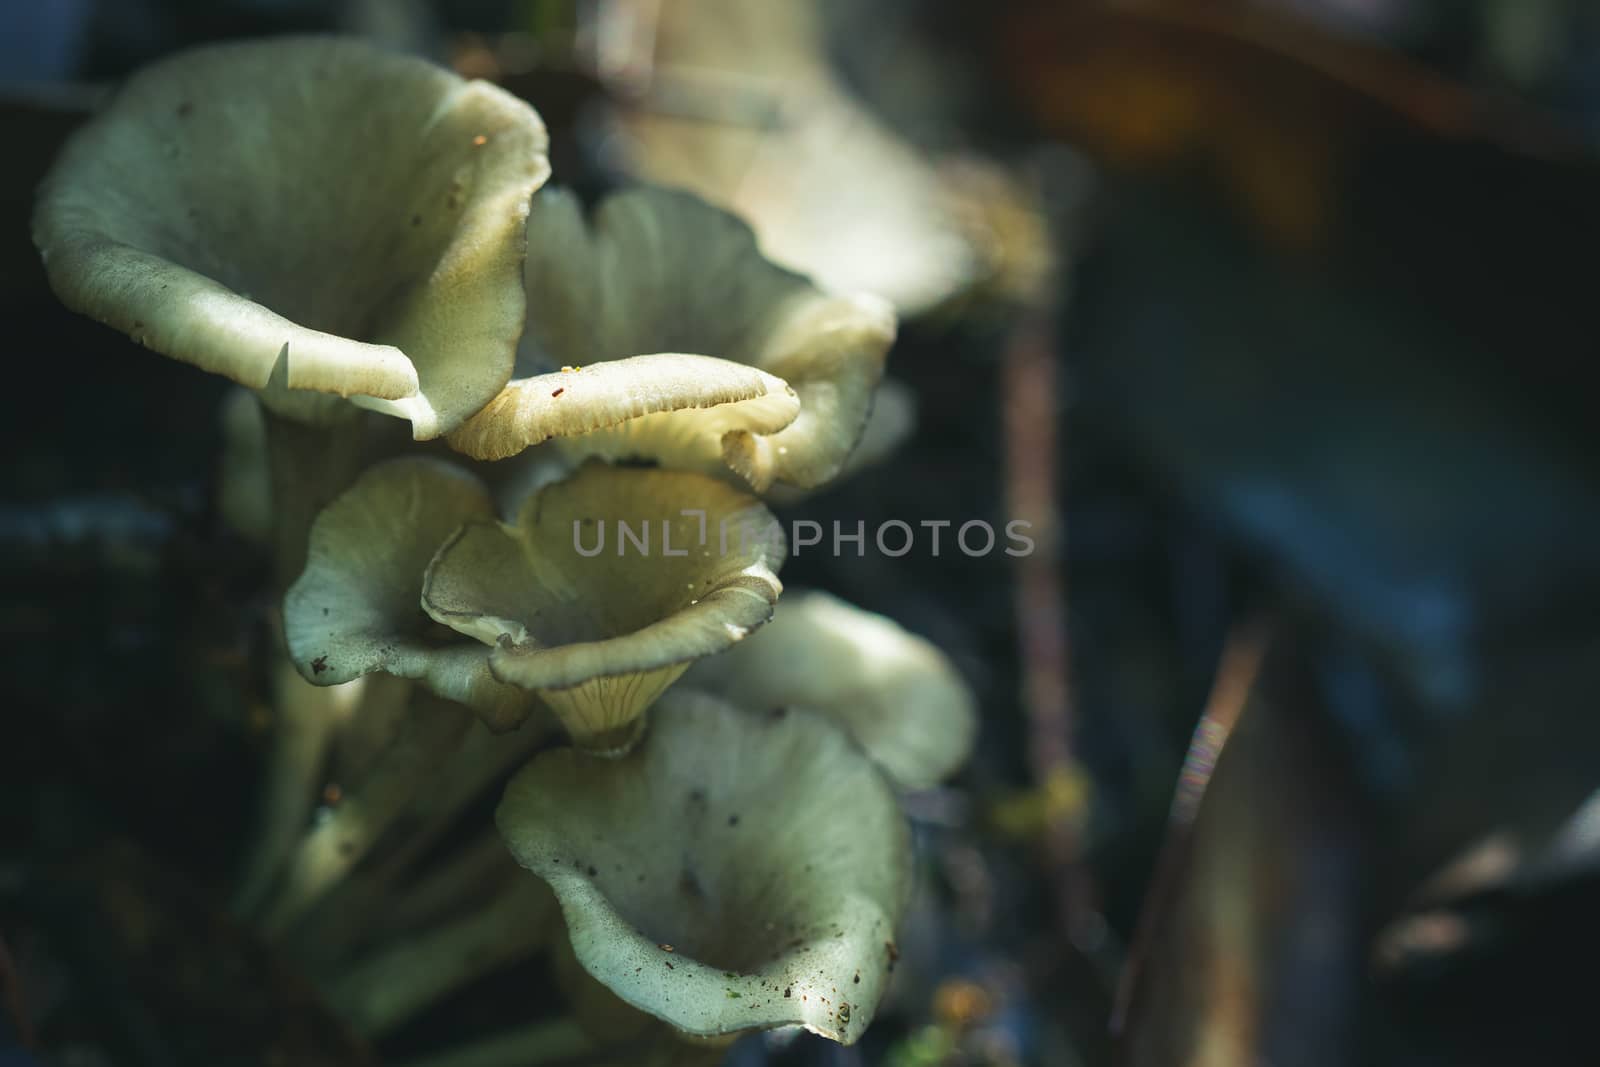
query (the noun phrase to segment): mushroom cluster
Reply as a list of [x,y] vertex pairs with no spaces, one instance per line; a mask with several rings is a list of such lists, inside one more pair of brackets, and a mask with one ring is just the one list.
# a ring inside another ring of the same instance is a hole
[[[848,1044],[869,1024],[893,967],[895,927],[910,892],[911,849],[897,794],[936,783],[963,762],[976,722],[971,694],[938,650],[892,623],[819,592],[780,599],[785,537],[762,495],[812,489],[841,474],[864,436],[896,323],[886,302],[830,293],[765,259],[745,223],[685,193],[639,185],[586,208],[570,191],[547,189],[546,134],[534,109],[496,87],[348,38],[283,38],[196,48],[140,72],[64,149],[40,191],[33,231],[54,290],[69,307],[252,391],[230,402],[226,492],[275,555],[281,600],[281,658],[263,818],[235,906],[300,962],[357,1029],[376,1036],[485,972],[545,950],[569,1001],[570,1018],[493,1040],[567,1042],[594,1060],[636,1063],[714,1059],[721,1040],[745,1031],[796,1025]],[[473,823],[474,801],[503,788],[492,827]]]

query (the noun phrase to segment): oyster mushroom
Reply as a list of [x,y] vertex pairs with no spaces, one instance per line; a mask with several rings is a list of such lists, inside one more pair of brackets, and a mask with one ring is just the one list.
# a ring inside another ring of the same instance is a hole
[[767,627],[728,652],[699,661],[686,676],[684,684],[719,694],[740,707],[765,708],[792,704],[814,708],[840,723],[899,786],[911,789],[931,787],[952,773],[968,756],[976,730],[975,700],[969,688],[938,648],[884,616],[864,611],[819,590],[787,595]]
[[[639,55],[619,56],[617,66],[626,72],[649,71],[649,82],[623,86],[607,125],[629,171],[661,184],[683,186],[751,221],[768,255],[834,289],[864,289],[888,297],[903,314],[924,313],[980,280],[985,269],[981,230],[964,217],[962,191],[951,183],[944,161],[930,160],[899,132],[875,115],[833,70],[827,22],[839,22],[844,5],[793,3],[788,0],[664,0],[656,6]],[[899,76],[908,74],[902,54],[890,64]],[[858,18],[884,19],[868,6]]]
[[374,465],[319,515],[312,527],[305,569],[284,597],[284,628],[290,656],[304,678],[316,685],[334,685],[377,671],[420,682],[437,695],[472,707],[491,729],[506,730],[521,724],[535,704],[528,693],[497,681],[489,671],[490,649],[435,624],[419,607],[424,575],[436,551],[465,523],[494,516],[489,493],[473,475],[444,461],[405,457]]
[[[488,492],[473,475],[444,461],[405,457],[376,464],[320,513],[311,528],[306,567],[284,596],[283,619],[288,656],[307,683],[332,687],[378,672],[418,682],[440,698],[470,707],[488,728],[502,732],[520,726],[537,705],[530,693],[497,681],[489,671],[489,649],[431,621],[419,605],[424,573],[437,548],[466,521],[494,514]],[[288,855],[285,881],[263,913],[263,927],[283,936],[373,847],[382,831],[414,803],[416,774],[447,770],[455,750],[474,744],[466,721],[457,721],[451,708],[415,702],[401,714],[399,731],[372,761],[365,782],[310,832],[301,832],[298,846]],[[393,726],[371,716],[359,716],[345,729],[374,732]],[[261,901],[266,860],[256,862],[249,901]],[[302,730],[331,729],[334,723],[301,724]]]
[[786,555],[780,527],[760,502],[710,477],[684,472],[614,467],[592,460],[563,481],[546,486],[525,501],[514,524],[471,520],[440,548],[423,579],[422,606],[433,619],[482,642],[493,678],[538,693],[579,745],[600,753],[625,751],[642,727],[644,711],[695,660],[730,647],[769,619],[782,587],[774,573]]
[[652,459],[666,466],[709,473],[736,472],[759,491],[778,481],[808,488],[836,475],[863,431],[896,324],[888,303],[866,295],[834,296],[764,259],[747,224],[687,193],[641,186],[610,196],[586,219],[575,195],[552,189],[536,197],[528,225],[529,327],[518,354],[516,377],[499,396],[448,437],[452,446],[478,459],[503,458],[552,437],[574,455]]
[[495,396],[509,379],[526,307],[520,280],[528,199],[548,175],[545,130],[533,109],[499,88],[352,39],[288,37],[196,48],[148,67],[132,77],[108,108],[71,138],[40,189],[33,230],[53,288],[67,306],[127,333],[140,344],[261,391],[268,405],[297,417],[313,413],[305,393],[348,397],[410,420],[417,439],[432,438],[453,428]]
[[559,900],[574,953],[584,968],[625,1002],[691,1035],[706,1037],[797,1024],[841,1043],[853,1043],[872,1019],[889,974],[895,929],[908,893],[911,860],[908,831],[889,783],[841,729],[820,715],[803,710],[763,715],[749,713],[704,694],[677,689],[664,698],[651,731],[628,758],[604,762],[573,749],[546,751],[511,779],[495,817],[515,859],[548,883]]

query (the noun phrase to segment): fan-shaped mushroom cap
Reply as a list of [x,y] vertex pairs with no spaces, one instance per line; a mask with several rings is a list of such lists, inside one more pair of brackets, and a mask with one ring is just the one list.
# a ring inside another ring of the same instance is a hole
[[411,420],[418,439],[446,433],[494,397],[509,379],[526,306],[520,279],[529,197],[548,175],[545,131],[535,111],[500,89],[353,39],[287,38],[200,47],[135,74],[107,110],[72,137],[41,188],[33,229],[53,288],[68,306],[131,335],[145,346],[260,390],[284,414],[306,417],[318,411],[299,390],[348,397]]
[[525,502],[515,524],[471,521],[441,548],[426,572],[422,605],[435,620],[494,647],[488,663],[496,679],[538,692],[580,745],[604,752],[631,745],[646,709],[696,659],[727,648],[770,618],[781,588],[774,572],[786,555],[780,527],[759,501],[704,475],[648,469],[614,468],[594,460],[561,482],[546,486]]
[[494,515],[488,492],[468,473],[436,459],[403,458],[374,465],[317,517],[311,531],[306,568],[284,596],[284,629],[291,657],[304,678],[318,685],[335,684],[377,671],[420,681],[438,695],[471,706],[491,729],[504,730],[519,725],[535,705],[530,695],[491,676],[488,649],[435,624],[418,606],[425,572],[437,548],[466,521]]
[[819,590],[786,595],[767,628],[738,647],[696,663],[685,680],[688,685],[713,692],[742,707],[766,708],[793,704],[817,709],[842,725],[899,785],[910,789],[932,786],[953,772],[969,755],[976,729],[975,701],[969,688],[939,649],[886,617],[861,610]]
[[[981,278],[984,264],[977,234],[966,224],[947,175],[858,99],[833,71],[826,22],[840,22],[845,7],[784,0],[664,0],[655,6],[650,53],[636,57],[632,69],[651,70],[650,91],[617,94],[622,103],[611,123],[628,170],[652,181],[687,188],[751,221],[768,256],[838,290],[863,289],[886,296],[906,315],[926,311]],[[881,18],[869,5],[850,18]]]
[[640,187],[610,196],[587,221],[575,196],[560,189],[536,197],[528,228],[529,327],[518,356],[517,380],[449,438],[452,446],[477,458],[501,458],[554,436],[578,454],[656,459],[666,466],[716,473],[730,466],[759,490],[778,480],[809,487],[835,475],[862,432],[895,328],[894,314],[885,302],[868,296],[829,296],[804,279],[765,260],[745,223],[685,192]]
[[624,760],[600,761],[572,749],[546,751],[511,779],[497,813],[496,823],[516,859],[550,884],[560,902],[573,949],[585,969],[627,1002],[691,1034],[705,1036],[797,1024],[845,1044],[855,1041],[876,1011],[893,955],[894,928],[906,900],[910,878],[909,836],[890,785],[843,731],[815,712],[751,714],[703,694],[676,689],[663,700],[652,729],[638,748]]

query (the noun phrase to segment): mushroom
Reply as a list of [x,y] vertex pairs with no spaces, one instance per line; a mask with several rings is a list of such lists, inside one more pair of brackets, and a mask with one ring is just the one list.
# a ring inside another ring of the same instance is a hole
[[[488,649],[432,622],[419,606],[423,575],[437,548],[468,519],[494,514],[488,492],[474,476],[451,464],[428,458],[398,458],[374,465],[317,516],[310,533],[306,568],[284,596],[283,619],[288,656],[304,680],[318,686],[336,686],[378,672],[418,682],[437,696],[470,707],[490,730],[503,732],[520,726],[537,705],[530,693],[497,681],[490,673]],[[439,770],[473,735],[448,709],[414,702],[400,714],[397,733],[393,716],[358,715],[346,731],[395,734],[369,763],[367,777],[326,820],[302,835],[298,846],[288,854],[287,876],[261,917],[266,930],[284,934],[366,854],[386,828],[413,802],[414,772]],[[262,903],[268,860],[253,861],[249,902]],[[302,731],[330,730],[334,723],[301,724]]]
[[764,708],[792,704],[816,709],[840,723],[899,786],[910,789],[931,787],[952,773],[968,756],[976,730],[975,700],[967,685],[937,647],[881,615],[863,611],[819,590],[787,595],[767,628],[728,652],[697,662],[687,675],[684,684],[721,695],[740,707]]
[[177,54],[134,74],[105,110],[71,137],[40,187],[32,228],[52,287],[68,307],[121,330],[146,347],[250,386],[265,402],[280,582],[299,573],[307,528],[317,511],[353,478],[366,458],[363,425],[350,401],[408,419],[419,440],[447,433],[495,396],[509,379],[527,305],[520,281],[529,198],[548,175],[545,130],[529,105],[487,83],[469,82],[428,62],[339,37],[287,37],[201,47]]
[[328,413],[304,393],[336,395],[409,419],[418,440],[448,432],[494,397],[509,379],[526,304],[518,279],[525,250],[524,223],[530,196],[548,175],[545,131],[534,110],[487,82],[469,82],[428,62],[344,38],[288,37],[196,48],[148,67],[132,77],[108,109],[71,137],[40,190],[33,231],[53,288],[67,306],[127,333],[138,343],[261,391],[269,406],[294,416]]
[[774,573],[786,555],[781,529],[760,502],[710,477],[691,473],[614,467],[592,460],[563,481],[545,486],[525,501],[514,524],[470,520],[438,550],[423,579],[422,606],[433,619],[484,643],[494,678],[538,693],[578,744],[592,751],[621,753],[636,739],[646,709],[694,660],[730,647],[769,619],[782,587]]
[[836,476],[862,432],[896,327],[892,308],[874,296],[832,296],[764,259],[747,224],[687,193],[641,186],[608,197],[587,220],[574,194],[552,189],[536,196],[528,227],[529,327],[519,350],[516,377],[499,396],[448,437],[453,447],[478,459],[504,458],[552,437],[574,455],[650,459],[670,467],[718,474],[731,469],[760,491],[778,481],[808,488]]
[[[839,290],[865,289],[888,297],[903,314],[923,314],[978,281],[984,272],[983,232],[963,216],[964,193],[950,181],[948,159],[930,161],[910,141],[873,113],[834,71],[827,25],[855,12],[786,0],[664,0],[652,6],[651,32],[631,39],[649,42],[643,54],[615,57],[614,71],[650,73],[648,83],[623,85],[606,128],[630,172],[655,182],[689,189],[751,221],[768,256]],[[894,60],[896,73],[906,74],[905,54]],[[948,71],[924,72],[945,79]]]
[[891,968],[894,928],[908,896],[911,857],[908,829],[889,783],[841,729],[822,716],[805,710],[754,715],[704,694],[678,689],[663,698],[652,729],[629,757],[605,762],[571,748],[545,751],[511,779],[496,815],[497,826],[516,860],[548,883],[560,902],[572,948],[583,968],[625,1002],[691,1035],[707,1037],[796,1024],[847,1045],[858,1038],[874,1014]]
[[304,678],[316,685],[334,685],[377,671],[420,682],[436,694],[474,708],[489,728],[503,731],[521,724],[535,705],[528,693],[497,681],[489,669],[490,649],[435,624],[419,607],[424,575],[436,551],[467,521],[494,516],[489,493],[473,475],[445,461],[407,457],[375,464],[320,514],[311,528],[306,568],[284,597],[284,628],[290,656]]
[[[498,393],[509,378],[527,307],[521,280],[527,204],[548,173],[545,129],[531,107],[494,87],[350,38],[287,37],[200,47],[168,58],[133,75],[104,111],[72,135],[39,189],[32,230],[53,289],[68,307],[126,333],[141,345],[251,387],[268,407],[265,430],[272,501],[270,534],[280,589],[301,571],[311,519],[354,477],[370,454],[368,418],[340,397],[408,419],[417,439],[446,433]],[[296,809],[296,798],[269,796],[261,808],[269,817]],[[316,739],[283,737],[274,752],[312,748]],[[314,729],[303,716],[283,714],[278,730]],[[295,779],[284,767],[268,769],[269,788]],[[281,840],[286,828],[266,825],[257,842]],[[265,872],[265,852],[246,866]]]

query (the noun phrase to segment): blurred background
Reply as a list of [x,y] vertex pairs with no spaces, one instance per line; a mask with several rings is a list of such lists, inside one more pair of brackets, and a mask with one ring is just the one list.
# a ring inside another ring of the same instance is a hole
[[1600,942],[1600,365],[1593,291],[1600,202],[1600,7],[1582,0],[815,0],[10,0],[0,8],[0,303],[10,374],[0,402],[0,636],[7,690],[0,730],[0,1066],[404,1063],[520,1017],[553,988],[538,966],[493,975],[371,1047],[349,1038],[294,973],[223,914],[263,752],[268,561],[220,521],[216,480],[225,382],[152,355],[55,303],[27,235],[32,191],[66,134],[132,69],[179,48],[221,38],[335,29],[369,36],[499,82],[536,105],[553,134],[554,181],[590,195],[638,177],[690,188],[750,219],[770,256],[831,286],[880,291],[901,309],[883,461],[783,509],[788,519],[1033,522],[1034,555],[799,555],[784,582],[824,587],[921,632],[952,656],[982,700],[980,750],[951,786],[910,797],[923,880],[888,1003],[858,1047],[791,1038],[741,1041],[730,1065],[1574,1066],[1600,1062],[1593,996]]

